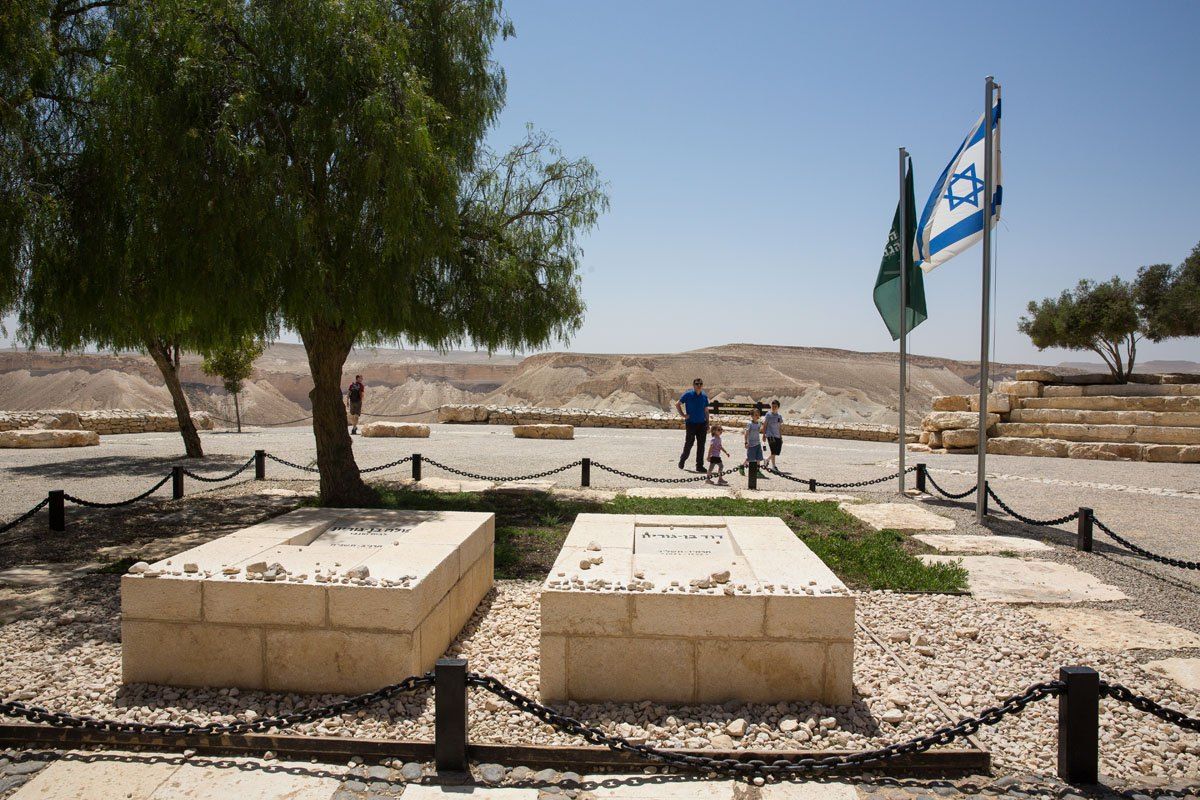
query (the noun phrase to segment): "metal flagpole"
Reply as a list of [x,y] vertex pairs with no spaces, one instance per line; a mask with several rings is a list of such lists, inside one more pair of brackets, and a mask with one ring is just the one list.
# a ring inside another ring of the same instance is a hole
[[908,267],[911,256],[907,243],[907,214],[906,169],[908,153],[902,146],[899,150],[899,207],[900,293],[899,382],[899,412],[898,431],[899,453],[898,464],[899,468],[898,491],[903,494],[905,490],[906,422],[906,383],[907,317]]
[[993,137],[993,96],[996,85],[993,76],[988,75],[985,82],[984,141],[984,191],[982,245],[983,252],[982,271],[982,309],[978,432],[977,489],[976,519],[981,523],[986,515],[987,499],[986,495],[987,405],[989,390],[989,355],[991,272],[991,230],[992,202],[994,190]]

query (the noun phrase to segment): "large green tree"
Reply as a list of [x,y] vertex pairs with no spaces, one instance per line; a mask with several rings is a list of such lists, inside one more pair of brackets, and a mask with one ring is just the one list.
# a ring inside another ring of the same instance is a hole
[[[306,349],[314,387],[310,395],[322,497],[329,504],[367,503],[372,497],[355,464],[341,396],[342,368],[352,346],[400,339],[442,348],[468,343],[490,349],[538,346],[573,332],[581,321],[578,234],[593,224],[608,200],[590,162],[565,158],[548,138],[532,132],[507,154],[493,154],[483,147],[484,136],[503,105],[506,79],[492,57],[493,42],[512,28],[496,0],[300,0],[247,3],[236,0],[132,0],[119,14],[117,61],[107,88],[137,108],[139,155],[173,183],[186,231],[217,230],[217,245],[205,245],[203,263],[171,283],[170,291],[219,301],[224,313],[256,312],[297,332]],[[195,264],[196,254],[186,253],[181,263]]]
[[1135,283],[1135,292],[1140,311],[1144,319],[1147,338],[1156,342],[1171,338],[1200,336],[1200,243],[1181,264],[1175,267],[1169,264],[1156,264],[1140,268]]
[[1040,350],[1052,347],[1094,352],[1102,359],[1118,382],[1125,383],[1132,372],[1136,357],[1137,344],[1144,334],[1132,285],[1117,277],[1102,283],[1082,279],[1073,290],[1065,290],[1056,298],[1048,298],[1028,304],[1028,315],[1021,318],[1017,329],[1029,336],[1033,344]]
[[[6,47],[0,66],[0,146],[8,157],[0,169],[0,258],[4,282],[0,303],[19,309],[20,335],[30,346],[43,345],[65,350],[89,347],[118,350],[141,349],[153,357],[171,397],[188,457],[204,455],[179,376],[180,350],[198,350],[271,324],[260,313],[232,314],[210,301],[199,303],[207,264],[223,256],[220,248],[235,245],[222,235],[213,195],[198,203],[195,193],[212,189],[196,175],[172,169],[182,151],[201,159],[204,141],[176,128],[169,139],[146,127],[146,96],[127,91],[120,72],[135,67],[140,54],[128,34],[134,11],[123,2],[18,0],[0,15],[0,39]],[[194,98],[179,120],[207,119],[211,108],[204,98]]]

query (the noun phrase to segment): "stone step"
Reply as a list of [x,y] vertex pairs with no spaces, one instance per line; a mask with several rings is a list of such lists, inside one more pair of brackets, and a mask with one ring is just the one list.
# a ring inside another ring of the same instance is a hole
[[1126,425],[1180,427],[1189,427],[1200,426],[1200,410],[1190,411],[1110,410],[1099,410],[1056,408],[1019,408],[1011,411],[1007,421],[1014,423],[1057,423],[1103,425]]
[[[1074,386],[1058,385],[1044,385],[1040,393],[1045,398],[1109,396],[1142,397],[1169,396],[1200,396],[1200,384],[1168,384],[1158,385],[1129,383],[1131,384]],[[1011,393],[1021,395],[1020,390]]]
[[992,454],[1025,456],[1058,457],[1094,460],[1118,460],[1172,463],[1200,463],[1200,445],[1174,444],[1148,444],[1124,442],[1081,442],[1052,438],[999,436],[988,439],[988,452]]
[[1146,397],[1102,396],[1078,396],[1062,397],[1049,396],[1038,398],[1019,398],[1013,409],[1061,409],[1168,412],[1200,412],[1200,396],[1168,396]]
[[1200,445],[1200,427],[1178,427],[1131,425],[1015,422],[997,423],[994,427],[995,434],[1000,437],[1042,438],[1059,439],[1071,442],[1093,442]]

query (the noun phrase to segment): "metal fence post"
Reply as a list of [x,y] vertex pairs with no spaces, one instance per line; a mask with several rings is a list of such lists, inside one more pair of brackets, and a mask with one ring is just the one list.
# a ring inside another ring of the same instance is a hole
[[438,772],[466,772],[468,768],[467,747],[467,659],[451,658],[436,660],[435,667],[435,762]]
[[173,466],[171,474],[172,498],[176,500],[184,498],[184,474],[182,466]]
[[255,470],[255,480],[261,481],[265,480],[266,464],[266,450],[259,449],[254,452]]
[[916,465],[916,470],[915,487],[918,492],[923,493],[927,493],[926,488],[926,464],[922,462]]
[[581,459],[581,487],[590,487],[590,479],[591,459],[586,457]]
[[417,482],[421,481],[422,461],[422,456],[418,453],[413,453],[411,464],[412,466],[412,481]]
[[1092,552],[1093,548],[1093,509],[1088,507],[1080,507],[1077,522],[1077,533],[1076,550],[1087,552]]
[[808,488],[811,493],[815,493],[817,490],[817,483],[815,478],[809,478],[808,481]]
[[751,461],[749,464],[748,481],[748,488],[751,490],[757,490],[758,472],[758,462]]
[[65,530],[65,490],[50,490],[48,495],[49,503],[49,530],[57,532],[61,532]]
[[980,499],[982,503],[982,513],[985,517],[989,514],[988,503],[990,498],[989,493],[989,485],[986,480],[984,483],[984,491],[982,496]]
[[1067,685],[1065,691],[1059,695],[1058,708],[1058,760],[1057,771],[1060,778],[1070,784],[1095,784],[1098,780],[1099,732],[1099,673],[1092,668],[1079,666],[1060,667],[1059,679]]

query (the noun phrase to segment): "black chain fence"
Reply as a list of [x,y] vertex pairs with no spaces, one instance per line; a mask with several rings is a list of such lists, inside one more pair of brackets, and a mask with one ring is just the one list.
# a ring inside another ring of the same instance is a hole
[[204,734],[209,735],[238,735],[286,728],[361,710],[404,693],[434,684],[433,673],[410,677],[372,692],[349,697],[337,702],[284,715],[227,723],[145,723],[97,718],[93,716],[56,712],[17,701],[0,702],[0,715],[17,718],[58,727],[81,728],[116,733],[146,733],[168,736]]
[[16,527],[26,520],[33,516],[48,505],[51,500],[47,497],[18,517],[0,526],[0,533],[4,533]]
[[[1068,684],[1061,679],[1037,683],[972,716],[908,740],[873,749],[814,757],[793,757],[768,760],[708,756],[663,749],[605,732],[534,700],[492,676],[466,672],[466,685],[483,689],[555,729],[595,745],[630,754],[641,761],[683,769],[745,778],[761,776],[782,777],[817,773],[848,767],[871,767],[970,737],[986,726],[992,726],[1042,700],[1068,694]],[[118,734],[150,734],[160,736],[237,735],[278,730],[351,713],[362,712],[376,704],[390,701],[397,695],[436,685],[434,672],[409,677],[378,690],[349,697],[333,703],[281,715],[224,723],[141,723],[60,712],[19,701],[0,702],[0,715],[60,728],[79,728]],[[1189,731],[1200,731],[1200,720],[1176,709],[1169,708],[1120,684],[1099,680],[1099,696],[1126,703],[1165,722]]]
[[[832,489],[842,489],[859,488],[878,484],[897,479],[901,474],[900,470],[878,478],[854,482],[830,483],[794,476],[769,467],[764,467],[763,471],[787,480],[817,488]],[[918,470],[917,465],[903,470],[904,474],[908,474]]]
[[64,494],[63,499],[67,502],[90,508],[115,508],[130,505],[148,497],[170,481],[172,476],[168,474],[148,489],[136,496],[120,501],[109,502],[89,501],[70,494]]
[[1122,546],[1135,553],[1154,561],[1171,566],[1191,570],[1200,570],[1200,562],[1195,562],[1172,558],[1153,553],[1139,546],[1119,535],[1098,519],[1094,519],[1094,523],[1096,527]]
[[681,484],[705,481],[715,478],[720,478],[738,471],[743,468],[737,467],[722,470],[711,475],[701,474],[676,478],[665,478],[640,475],[615,468],[592,460],[591,466],[606,472],[631,479],[654,483],[671,484]]
[[378,472],[392,468],[413,461],[413,456],[409,455],[388,463],[360,470],[360,474],[366,474]]
[[214,483],[222,482],[236,477],[242,473],[255,463],[255,457],[251,456],[245,463],[231,472],[223,475],[215,476],[204,476],[186,469],[182,470],[183,474],[192,479],[203,482]]
[[280,458],[270,453],[266,453],[266,458],[287,467],[310,473],[319,473],[319,468],[302,465]]
[[1006,503],[988,486],[987,495],[999,505],[1009,515],[1022,522],[1033,526],[1048,527],[1055,526],[1073,521],[1080,516],[1080,512],[1076,511],[1058,518],[1040,520],[1026,516],[1016,511]]
[[[452,474],[476,480],[495,482],[515,482],[531,480],[546,477],[578,467],[583,463],[582,459],[557,467],[540,472],[525,475],[509,476],[495,476],[480,474],[458,469],[428,458],[423,458],[423,464],[429,464]],[[596,466],[595,461],[592,466]]]
[[947,491],[936,482],[927,469],[925,473],[926,482],[930,485],[941,495],[949,499],[963,499],[977,492],[979,486],[975,485],[964,491],[955,493]]

